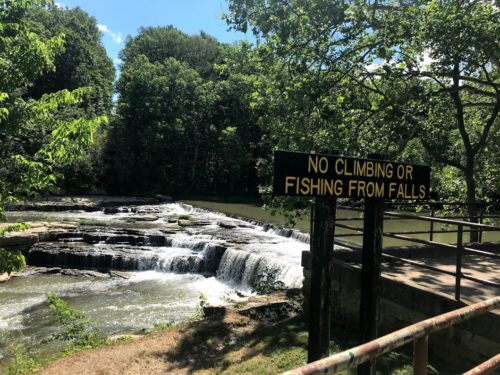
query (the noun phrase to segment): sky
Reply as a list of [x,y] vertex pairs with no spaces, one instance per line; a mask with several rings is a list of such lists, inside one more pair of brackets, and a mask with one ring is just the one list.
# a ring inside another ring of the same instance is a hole
[[251,35],[233,31],[228,31],[226,23],[219,16],[227,9],[226,0],[56,0],[57,6],[72,7],[80,7],[96,19],[99,28],[103,34],[103,43],[109,56],[118,68],[120,62],[118,56],[120,50],[124,47],[127,35],[135,36],[140,26],[165,26],[172,25],[183,32],[192,35],[204,31],[222,42],[230,43],[240,40],[253,40]]

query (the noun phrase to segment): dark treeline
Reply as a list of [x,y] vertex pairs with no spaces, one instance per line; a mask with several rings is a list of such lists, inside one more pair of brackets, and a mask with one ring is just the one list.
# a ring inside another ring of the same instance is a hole
[[106,190],[113,193],[149,193],[153,192],[184,193],[212,193],[257,194],[256,161],[263,151],[259,144],[261,134],[254,114],[248,103],[253,88],[240,74],[222,74],[218,67],[235,54],[234,47],[218,43],[215,39],[203,33],[195,36],[189,36],[170,26],[141,29],[136,37],[127,39],[126,45],[120,56],[122,61],[121,74],[116,86],[119,95],[114,118],[109,131],[106,154],[107,170],[105,184]]

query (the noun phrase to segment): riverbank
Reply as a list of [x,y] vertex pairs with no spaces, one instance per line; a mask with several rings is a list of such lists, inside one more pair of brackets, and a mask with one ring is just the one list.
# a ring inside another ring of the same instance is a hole
[[[304,364],[307,358],[307,323],[300,318],[295,307],[299,303],[294,293],[277,292],[269,296],[253,297],[245,302],[207,310],[210,314],[201,320],[166,329],[125,342],[92,350],[83,351],[49,364],[36,374],[41,375],[106,374],[110,375],[167,374],[276,374]],[[402,375],[411,373],[411,356],[401,352],[382,358],[379,362],[379,369],[385,374],[397,374]],[[356,339],[344,327],[334,326],[333,331],[333,339],[329,348],[332,353],[354,346]]]

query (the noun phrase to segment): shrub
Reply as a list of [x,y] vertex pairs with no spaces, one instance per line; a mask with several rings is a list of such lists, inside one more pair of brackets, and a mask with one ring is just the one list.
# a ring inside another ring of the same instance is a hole
[[63,326],[64,330],[60,333],[54,334],[52,338],[54,340],[66,341],[68,344],[65,351],[70,352],[83,349],[99,347],[105,343],[105,339],[99,329],[92,326],[90,322],[82,312],[70,306],[63,300],[53,293],[48,293],[47,298],[49,306],[55,319]]

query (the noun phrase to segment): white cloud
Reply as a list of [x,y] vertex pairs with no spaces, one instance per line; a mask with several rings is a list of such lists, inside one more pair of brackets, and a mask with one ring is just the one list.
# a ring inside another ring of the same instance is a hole
[[119,58],[115,58],[113,61],[116,67],[117,66],[118,66],[122,64],[124,62]]
[[54,2],[54,6],[61,9],[65,6],[63,4],[58,2]]
[[97,24],[97,28],[102,32],[110,35],[114,42],[118,44],[122,43],[123,39],[121,33],[116,33],[112,31],[105,25],[101,24]]

